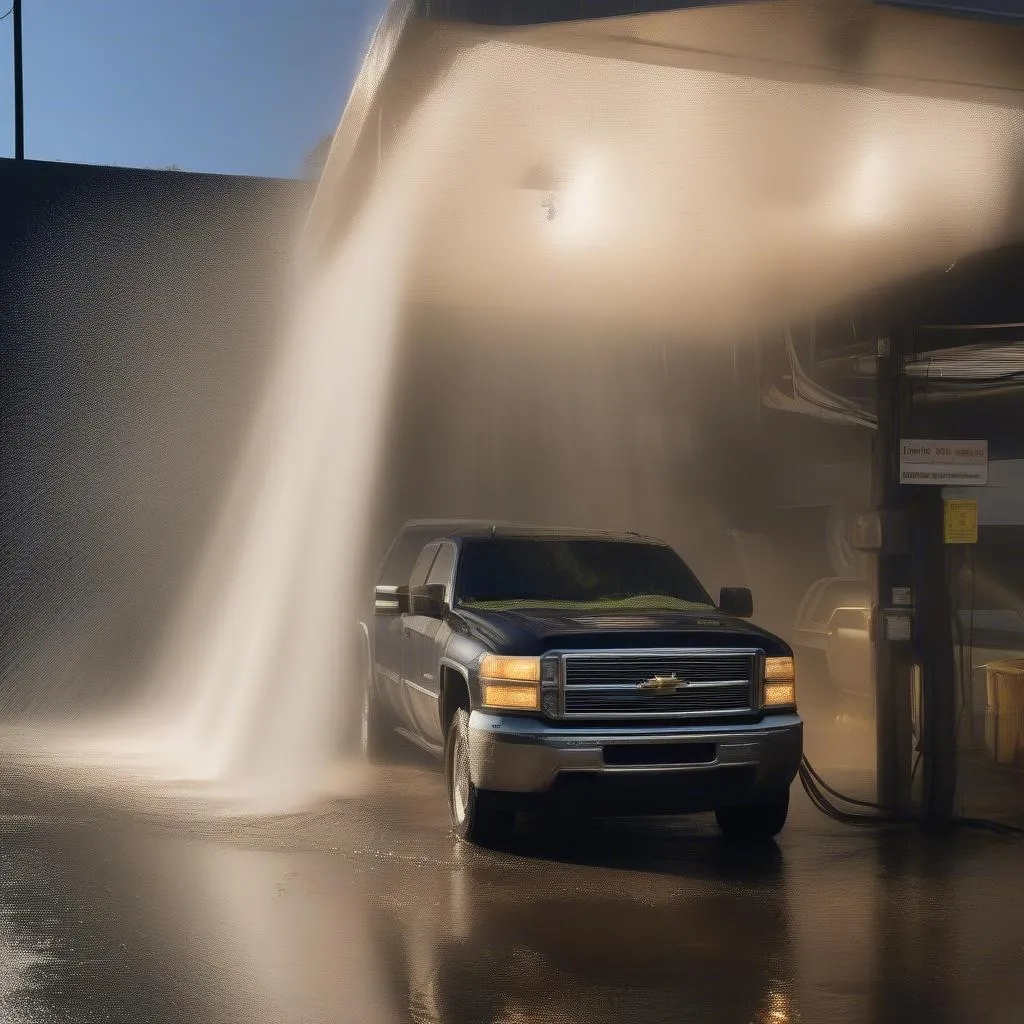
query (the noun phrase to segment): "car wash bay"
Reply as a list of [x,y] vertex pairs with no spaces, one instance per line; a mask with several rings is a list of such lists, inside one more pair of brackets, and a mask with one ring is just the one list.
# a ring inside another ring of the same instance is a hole
[[[507,853],[478,852],[455,844],[448,835],[441,782],[432,766],[411,762],[373,772],[362,796],[326,798],[306,813],[261,820],[208,821],[184,804],[177,813],[112,811],[109,801],[57,793],[52,776],[32,777],[5,762],[0,931],[0,993],[6,1018],[20,1020],[514,1021],[518,1020],[1017,1021],[1024,994],[1018,960],[1024,941],[1018,847],[1005,837],[960,830],[944,835],[843,825],[825,818],[796,791],[793,820],[777,844],[754,850],[723,847],[708,822],[613,824],[548,836],[527,826]],[[466,454],[467,464],[438,495],[422,465],[383,506],[398,517],[420,494],[484,507],[414,511],[486,513],[512,496],[531,518],[578,508],[558,496],[566,465],[577,464],[586,514],[635,515],[697,557],[710,586],[750,579],[762,596],[747,537],[766,536],[757,499],[784,475],[765,472],[754,446],[748,481],[693,461],[693,450],[709,444],[714,400],[692,415],[701,387],[675,388],[671,382],[691,365],[673,327],[676,259],[634,261],[620,248],[620,265],[646,269],[656,292],[635,294],[622,274],[609,283],[610,303],[624,311],[618,323],[586,314],[593,289],[555,287],[540,262],[520,290],[509,265],[498,309],[445,332],[454,351],[506,320],[508,336],[581,346],[576,359],[562,353],[539,386],[524,355],[467,363],[436,348],[439,380],[461,371],[465,403],[446,402],[443,415],[409,402],[394,429],[400,439],[418,422],[428,457],[430,438]],[[781,331],[754,346],[750,337],[761,315],[720,317],[721,301],[715,291],[688,335],[730,339],[707,372],[735,389],[737,413],[722,463],[759,432],[793,430],[826,466],[836,460],[800,412],[764,406],[764,392],[848,416],[871,414],[872,399],[845,370],[834,383],[820,363],[845,354],[805,330],[808,294],[787,298],[793,356]],[[850,795],[871,796],[875,759],[861,740],[875,737],[870,717],[855,715],[845,734],[814,728],[812,760]],[[520,413],[516,434],[493,433],[487,447],[457,447],[467,431],[534,404],[543,411],[573,393],[555,437],[567,450],[531,460],[524,448],[547,439]],[[452,245],[419,295],[419,309],[463,288],[484,295],[486,251]],[[968,204],[967,235],[917,235],[892,271],[901,279],[923,248],[957,260],[983,210]],[[525,175],[510,182],[514,208],[546,228],[546,186]],[[852,268],[843,260],[812,275],[811,298],[824,289],[833,305],[857,304],[841,285]],[[595,392],[615,407],[604,439],[572,428]],[[825,423],[839,433],[840,462],[863,460],[862,424]],[[533,294],[542,306],[542,328],[527,330],[507,312]],[[227,378],[247,361],[245,340],[236,340],[210,370]],[[664,506],[699,483],[716,499],[671,515]],[[634,503],[615,476],[628,471],[658,484]],[[834,571],[825,542],[806,568],[807,584]],[[711,247],[700,251],[715,288],[729,263]],[[429,379],[429,358],[423,347],[408,355],[411,380]],[[524,65],[500,46],[490,52],[502,73]],[[464,242],[479,209],[462,193]],[[585,348],[595,332],[613,336],[605,356]],[[638,334],[645,342],[616,357],[615,345]],[[631,415],[649,404],[654,380],[657,415]],[[576,50],[605,49],[608,41],[591,39]],[[731,496],[744,518],[721,512]],[[559,59],[539,69],[556,81]],[[623,106],[646,95],[642,80]],[[989,816],[1009,805],[971,808]],[[503,479],[492,466],[515,466]],[[992,312],[979,322],[1010,321]]]
[[[906,438],[991,439],[994,462],[1013,461],[1016,397],[992,366],[1020,361],[1012,268],[1020,235],[1020,74],[1005,60],[1022,39],[1018,26],[987,27],[865,3],[833,9],[745,4],[541,26],[483,3],[450,8],[463,23],[432,33],[429,19],[408,22],[377,91],[365,97],[374,131],[349,118],[338,133],[349,145],[327,170],[317,198],[324,246],[336,245],[361,188],[388,149],[380,123],[401,124],[418,96],[473,95],[474,108],[459,111],[455,160],[438,181],[423,181],[425,241],[409,290],[415,305],[402,355],[405,387],[396,403],[395,464],[382,519],[424,514],[519,515],[655,533],[677,544],[713,588],[745,577],[754,587],[765,626],[794,637],[805,598],[821,583],[827,596],[852,591],[814,626],[854,645],[830,666],[811,656],[803,695],[826,722],[859,723],[850,746],[862,768],[877,772],[883,803],[907,811],[926,802],[938,818],[969,811],[957,759],[986,750],[987,681],[964,682],[990,658],[963,630],[982,611],[1017,618],[1012,586],[978,607],[977,579],[940,535],[942,489],[898,484],[898,443]],[[910,639],[889,641],[872,624],[908,585],[917,600]],[[859,512],[883,511],[885,552],[855,535]],[[988,519],[977,554],[984,568],[1000,543]],[[953,587],[951,573],[975,598],[928,599]],[[1015,792],[1015,775],[997,772],[992,791]],[[966,30],[975,49],[945,49]],[[794,66],[780,67],[774,46],[784,47]],[[528,92],[508,101],[513,79]],[[445,381],[443,403],[427,382]],[[1002,654],[1016,653],[1004,629]]]

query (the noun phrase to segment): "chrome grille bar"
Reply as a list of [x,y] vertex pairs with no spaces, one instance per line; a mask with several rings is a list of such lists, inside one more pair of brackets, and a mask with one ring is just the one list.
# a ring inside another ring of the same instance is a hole
[[[748,714],[756,708],[763,653],[758,649],[714,648],[671,648],[665,649],[578,651],[552,652],[559,654],[559,711],[565,719],[600,719],[640,717],[654,719],[689,719]],[[681,683],[675,692],[646,691],[639,686],[646,680],[676,676]]]

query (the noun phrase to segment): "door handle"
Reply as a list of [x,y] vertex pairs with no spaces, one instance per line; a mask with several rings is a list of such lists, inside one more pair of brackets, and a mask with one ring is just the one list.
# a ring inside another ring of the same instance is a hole
[[402,632],[402,636],[405,638],[409,637],[411,631],[407,628],[403,628]]

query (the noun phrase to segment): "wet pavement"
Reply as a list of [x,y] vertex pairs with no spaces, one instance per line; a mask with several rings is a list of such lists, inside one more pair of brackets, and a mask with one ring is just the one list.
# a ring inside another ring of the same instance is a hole
[[916,833],[866,831],[833,823],[816,812],[796,787],[791,822],[776,844],[750,850],[722,844],[710,818],[568,826],[556,834],[528,824],[506,853],[459,846],[448,834],[441,781],[432,766],[414,762],[375,771],[369,795],[335,802],[310,813],[268,821],[147,820],[66,801],[40,805],[41,791],[5,795],[0,861],[0,996],[3,1022],[203,1022],[594,1022],[910,1022],[1019,1022],[1024,998],[1024,843],[983,834],[929,837]]

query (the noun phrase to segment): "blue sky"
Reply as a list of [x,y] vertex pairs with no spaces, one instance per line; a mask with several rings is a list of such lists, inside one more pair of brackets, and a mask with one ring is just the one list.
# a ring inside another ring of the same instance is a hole
[[[299,176],[305,154],[337,124],[364,49],[388,0],[22,0],[25,80],[25,149],[27,158],[142,167],[178,166],[185,170],[263,175]],[[13,156],[12,17],[0,22],[0,156]],[[0,15],[10,7],[10,0],[0,0]]]

